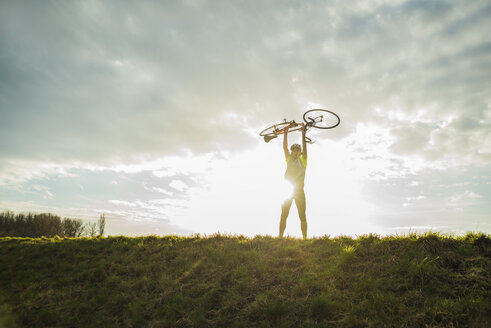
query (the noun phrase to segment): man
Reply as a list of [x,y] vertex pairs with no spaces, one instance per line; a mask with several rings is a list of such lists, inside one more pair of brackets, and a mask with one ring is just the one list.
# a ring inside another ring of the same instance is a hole
[[293,144],[291,147],[291,154],[288,148],[288,142],[287,138],[288,132],[284,133],[283,146],[285,157],[287,164],[287,169],[285,175],[285,179],[292,183],[293,187],[293,194],[288,199],[283,202],[282,207],[279,231],[279,237],[282,238],[286,227],[286,221],[293,201],[294,199],[297,208],[301,223],[301,227],[303,239],[306,239],[307,235],[306,206],[306,202],[304,190],[304,181],[307,162],[307,149],[306,144],[305,129],[302,129],[302,141],[303,147],[297,144]]

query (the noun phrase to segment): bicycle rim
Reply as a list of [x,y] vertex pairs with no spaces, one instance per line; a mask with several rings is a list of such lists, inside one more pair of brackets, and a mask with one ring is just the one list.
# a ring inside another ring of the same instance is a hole
[[316,128],[323,129],[330,129],[335,127],[340,124],[340,119],[338,115],[331,111],[323,109],[313,109],[305,112],[303,116],[304,121],[308,124]]

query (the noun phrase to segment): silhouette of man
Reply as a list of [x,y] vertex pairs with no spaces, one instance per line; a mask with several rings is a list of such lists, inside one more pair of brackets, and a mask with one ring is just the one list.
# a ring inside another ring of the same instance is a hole
[[307,235],[306,206],[306,202],[304,190],[304,181],[307,162],[307,150],[305,133],[305,129],[302,129],[302,147],[298,144],[293,144],[291,147],[291,154],[288,148],[288,142],[287,138],[288,132],[284,133],[283,145],[284,153],[287,164],[287,168],[285,173],[285,177],[293,186],[293,194],[283,202],[281,209],[281,216],[279,230],[279,237],[282,238],[286,227],[286,222],[293,200],[295,201],[301,223],[301,227],[303,239],[306,239]]

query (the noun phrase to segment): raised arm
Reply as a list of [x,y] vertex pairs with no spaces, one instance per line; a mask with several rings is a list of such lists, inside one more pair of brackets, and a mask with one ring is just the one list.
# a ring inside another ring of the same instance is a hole
[[306,132],[305,125],[302,129],[302,140],[303,158],[307,159],[307,148],[306,135],[305,137]]
[[288,142],[287,138],[288,132],[288,127],[286,131],[283,135],[283,148],[285,156],[285,160],[286,158],[287,160],[290,155],[288,147]]

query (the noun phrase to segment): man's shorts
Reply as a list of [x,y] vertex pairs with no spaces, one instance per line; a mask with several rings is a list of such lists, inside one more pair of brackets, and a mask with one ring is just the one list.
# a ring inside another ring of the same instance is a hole
[[286,200],[283,204],[283,206],[287,206],[289,208],[291,205],[293,200],[295,200],[295,202],[297,209],[304,209],[306,204],[306,200],[305,193],[303,188],[298,188],[300,189],[295,189],[292,196]]

